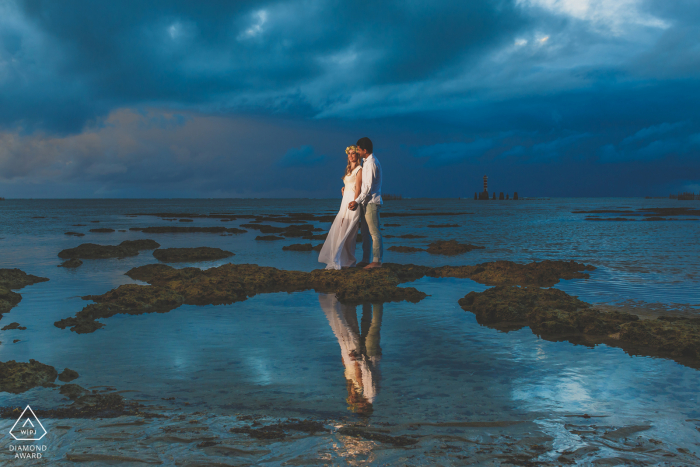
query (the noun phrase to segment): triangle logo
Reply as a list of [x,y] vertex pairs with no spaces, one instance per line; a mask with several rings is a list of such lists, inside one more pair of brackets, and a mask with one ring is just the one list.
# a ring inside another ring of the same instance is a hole
[[47,433],[46,429],[43,426],[28,404],[11,429],[10,433],[15,440],[22,441],[37,441],[42,439]]

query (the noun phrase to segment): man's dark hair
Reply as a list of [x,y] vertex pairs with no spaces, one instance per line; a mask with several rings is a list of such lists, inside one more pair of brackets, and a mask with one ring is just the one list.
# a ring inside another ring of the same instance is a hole
[[364,138],[360,138],[357,142],[356,145],[363,150],[365,150],[370,154],[374,153],[373,152],[373,144],[371,140],[367,137],[362,137]]

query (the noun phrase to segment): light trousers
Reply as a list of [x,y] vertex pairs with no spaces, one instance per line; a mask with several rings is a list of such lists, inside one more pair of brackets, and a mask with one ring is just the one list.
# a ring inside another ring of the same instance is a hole
[[379,215],[380,205],[373,203],[369,203],[365,205],[361,205],[361,214],[360,218],[361,224],[361,231],[363,242],[363,262],[369,262],[371,251],[373,258],[373,262],[382,262],[383,254],[383,244],[380,230]]

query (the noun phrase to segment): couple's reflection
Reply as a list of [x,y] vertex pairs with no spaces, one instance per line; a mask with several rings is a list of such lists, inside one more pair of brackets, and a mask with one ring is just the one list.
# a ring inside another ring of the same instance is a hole
[[347,385],[349,410],[361,414],[371,414],[373,410],[373,403],[378,393],[380,376],[379,369],[379,362],[381,358],[380,333],[383,304],[362,304],[362,318],[358,324],[357,306],[341,304],[336,298],[334,294],[319,294],[319,302],[338,340],[341,350],[342,360],[345,367],[345,376]]

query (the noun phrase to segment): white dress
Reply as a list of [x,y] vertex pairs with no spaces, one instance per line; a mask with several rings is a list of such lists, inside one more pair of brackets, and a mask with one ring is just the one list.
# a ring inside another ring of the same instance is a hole
[[327,264],[326,269],[340,269],[346,267],[353,267],[356,263],[355,255],[356,239],[360,223],[360,209],[359,207],[354,211],[348,209],[348,204],[356,198],[355,188],[357,179],[357,174],[362,166],[358,166],[348,175],[344,177],[345,188],[339,211],[329,231],[324,244],[320,252],[318,261]]

